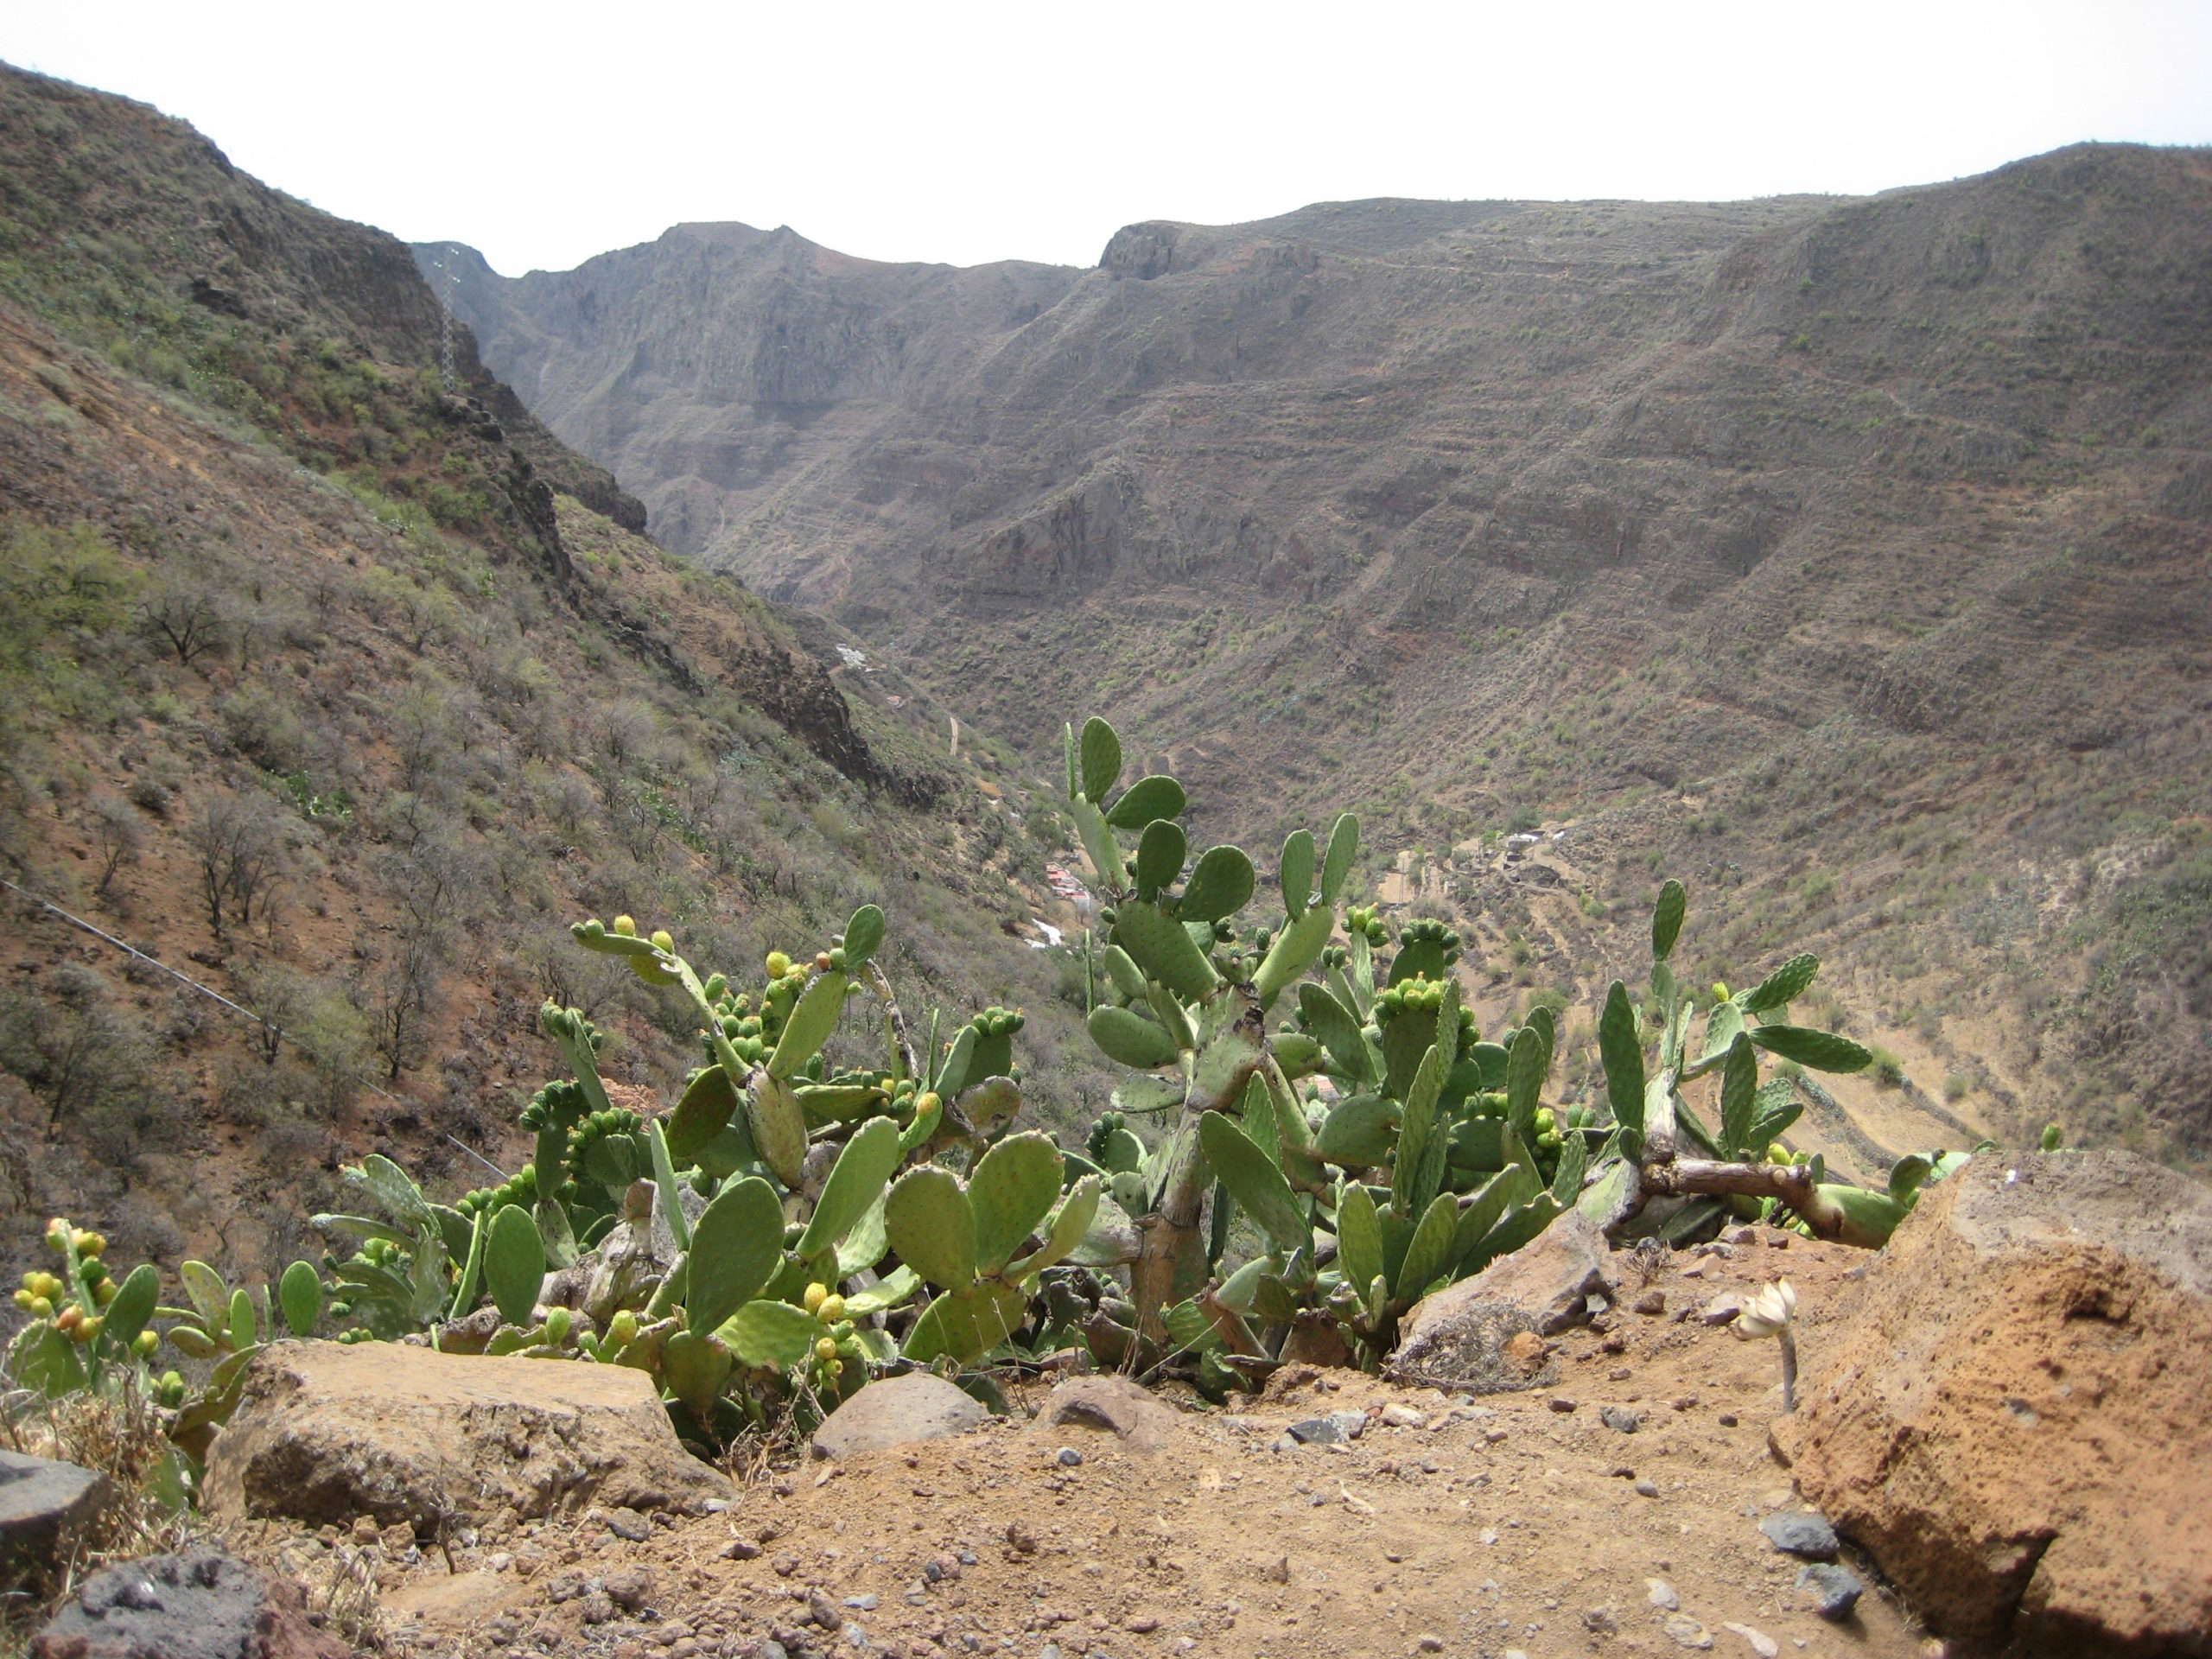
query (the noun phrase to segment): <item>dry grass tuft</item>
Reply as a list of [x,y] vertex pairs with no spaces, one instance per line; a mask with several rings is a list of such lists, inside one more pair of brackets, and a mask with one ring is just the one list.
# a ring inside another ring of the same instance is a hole
[[67,1461],[109,1477],[118,1497],[91,1526],[64,1540],[61,1550],[43,1573],[0,1601],[0,1659],[10,1659],[27,1646],[29,1634],[90,1575],[110,1563],[179,1549],[200,1531],[196,1516],[162,1495],[175,1492],[178,1463],[155,1405],[129,1384],[115,1396],[80,1395],[52,1401],[24,1392],[0,1395],[0,1446],[24,1454]]

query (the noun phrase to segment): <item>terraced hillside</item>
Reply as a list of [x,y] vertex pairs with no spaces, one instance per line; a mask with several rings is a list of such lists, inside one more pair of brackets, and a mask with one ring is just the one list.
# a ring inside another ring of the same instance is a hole
[[[1636,960],[1637,918],[1660,868],[1690,880],[1715,927],[1713,972],[1732,978],[1805,941],[1831,957],[1853,1028],[1896,1053],[1934,1136],[1952,1119],[2020,1135],[2050,1119],[2201,1160],[2212,1143],[2212,154],[2089,144],[1960,181],[1853,200],[1798,198],[1733,204],[1328,203],[1251,226],[1132,225],[1093,268],[892,266],[847,259],[785,230],[682,226],[652,245],[509,282],[448,247],[460,310],[535,410],[640,494],[664,541],[848,625],[969,718],[1042,756],[1065,709],[1095,704],[1232,804],[1205,828],[1264,836],[1352,801],[1483,938],[1503,995],[1587,992]],[[1556,924],[1440,855],[1541,821],[1583,839],[1571,912]]]

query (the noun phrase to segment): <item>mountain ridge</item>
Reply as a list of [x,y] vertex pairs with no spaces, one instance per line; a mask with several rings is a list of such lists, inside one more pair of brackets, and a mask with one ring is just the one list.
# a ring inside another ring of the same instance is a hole
[[585,1008],[607,1033],[609,1080],[661,1095],[696,1056],[690,1020],[572,945],[569,922],[634,911],[731,971],[837,928],[865,897],[898,917],[885,964],[913,1001],[1030,1002],[1038,1040],[1065,1046],[1078,1017],[1052,1000],[1053,966],[1012,939],[1044,855],[1023,829],[1024,793],[981,742],[948,757],[938,710],[894,674],[853,668],[833,634],[634,535],[643,512],[603,469],[567,449],[483,368],[393,238],[321,213],[238,173],[197,132],[141,105],[0,67],[0,872],[10,882],[0,979],[0,1257],[18,1269],[37,1260],[40,1217],[99,1210],[131,1251],[251,1270],[312,1247],[301,1217],[340,1204],[338,1160],[382,1150],[453,1192],[511,1143],[514,1110],[560,1063],[537,1028],[544,1000]]
[[[1964,180],[1848,199],[1791,197],[1737,204],[1348,203],[1225,228],[1143,222],[1116,232],[1097,268],[846,275],[807,260],[626,259],[461,294],[461,313],[545,419],[646,499],[657,536],[855,631],[969,717],[1042,760],[1052,738],[1035,711],[1092,706],[1177,763],[1209,756],[1232,804],[1208,830],[1267,835],[1349,798],[1401,816],[1434,893],[1478,882],[1465,852],[1519,814],[1621,828],[1610,868],[1588,871],[1582,897],[1606,915],[1625,912],[1648,860],[1732,885],[1870,968],[1864,1016],[1894,1045],[1944,1022],[2006,1028],[1923,1061],[1928,1090],[1986,1075],[2027,1114],[2033,1098],[2203,1147],[2212,1072],[2199,899],[2207,632],[2212,631],[2212,150],[2082,144]],[[1514,899],[1484,942],[1564,971],[1585,943],[1628,956],[1626,933],[1563,917],[1536,938]],[[2089,960],[2139,900],[2165,919],[2125,971]],[[1954,938],[1973,882],[2044,920]],[[1845,898],[1814,905],[1796,891],[1832,861]],[[2117,850],[2138,817],[2150,824],[2148,862]],[[1774,817],[1778,804],[1823,824],[1821,845]],[[2008,1009],[1968,1015],[1974,988],[1995,985]],[[2177,1011],[2171,1044],[2153,1039],[2149,1006]]]

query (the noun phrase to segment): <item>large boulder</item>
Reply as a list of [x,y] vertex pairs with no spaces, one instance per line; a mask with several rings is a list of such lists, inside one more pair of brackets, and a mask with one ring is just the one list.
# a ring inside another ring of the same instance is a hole
[[216,1440],[207,1465],[206,1505],[215,1516],[270,1516],[344,1523],[365,1514],[382,1525],[408,1523],[426,1538],[452,1520],[481,1520],[507,1507],[529,1518],[593,1504],[649,1511],[690,1509],[732,1491],[728,1481],[682,1450],[650,1377],[632,1368],[583,1363],[451,1355],[404,1344],[282,1342],[251,1362],[236,1414]]
[[1504,1392],[1544,1385],[1556,1378],[1546,1339],[1586,1318],[1592,1296],[1612,1297],[1615,1288],[1607,1275],[1609,1248],[1599,1227],[1577,1211],[1559,1216],[1535,1241],[1475,1274],[1424,1298],[1401,1320],[1399,1345],[1390,1360],[1390,1373],[1398,1382],[1479,1393]]
[[1807,1497],[1873,1556],[1935,1630],[2026,1654],[2212,1654],[2212,1190],[2125,1153],[1982,1156],[1927,1194],[1805,1360],[1800,1411],[1776,1425],[1775,1441]]
[[352,1647],[312,1625],[297,1586],[269,1578],[253,1567],[218,1550],[202,1548],[185,1554],[149,1557],[105,1568],[86,1580],[33,1640],[30,1659],[348,1659]]

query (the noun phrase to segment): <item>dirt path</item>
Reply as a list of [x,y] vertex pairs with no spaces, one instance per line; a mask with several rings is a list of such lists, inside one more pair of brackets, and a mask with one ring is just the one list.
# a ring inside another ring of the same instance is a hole
[[[1848,1625],[1825,1624],[1794,1585],[1798,1563],[1770,1548],[1756,1520],[1789,1502],[1789,1477],[1767,1452],[1765,1426],[1780,1406],[1776,1351],[1680,1315],[1785,1272],[1800,1290],[1808,1352],[1857,1252],[1793,1240],[1674,1260],[1650,1284],[1666,1304],[1656,1315],[1615,1311],[1607,1329],[1571,1331],[1554,1344],[1555,1381],[1532,1392],[1473,1398],[1393,1389],[1355,1372],[1314,1373],[1265,1401],[1184,1414],[1159,1450],[1140,1452],[1103,1435],[1008,1420],[977,1433],[835,1465],[803,1464],[742,1490],[732,1511],[623,1540],[601,1521],[522,1529],[440,1558],[387,1568],[384,1616],[400,1650],[426,1654],[693,1655],[753,1653],[767,1638],[793,1653],[1224,1656],[1249,1659],[1411,1655],[1758,1654],[1750,1630],[1806,1659],[1904,1659],[1923,1650],[1898,1610],[1871,1592]],[[1344,1410],[1366,1413],[1365,1430],[1349,1445],[1287,1446],[1287,1424]],[[1625,1258],[1616,1258],[1630,1302],[1644,1287]]]

